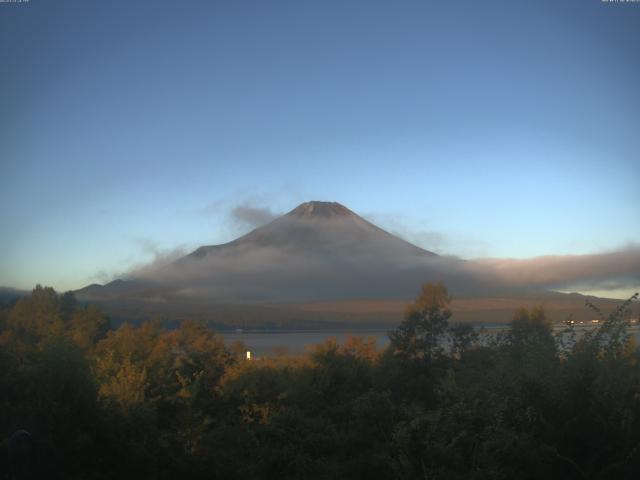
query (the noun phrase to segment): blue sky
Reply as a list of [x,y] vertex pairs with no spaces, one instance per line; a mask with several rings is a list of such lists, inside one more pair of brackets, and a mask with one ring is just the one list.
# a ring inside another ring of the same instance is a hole
[[606,3],[596,0],[410,2],[342,1],[313,2],[34,0],[0,6],[0,285],[28,288],[39,282],[64,290],[104,280],[151,259],[155,253],[228,241],[249,228],[229,216],[235,205],[265,207],[280,214],[307,200],[334,200],[426,248],[463,257],[532,257],[541,255],[598,253],[627,246],[640,240],[640,3]]

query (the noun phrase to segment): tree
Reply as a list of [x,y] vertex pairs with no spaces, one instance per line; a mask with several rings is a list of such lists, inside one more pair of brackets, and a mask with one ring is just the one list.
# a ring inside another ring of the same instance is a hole
[[78,303],[76,298],[73,292],[68,291],[61,295],[59,300],[60,304],[60,310],[61,316],[65,321],[69,321],[78,307]]
[[68,334],[75,344],[87,351],[93,348],[99,340],[105,337],[110,328],[110,323],[108,317],[101,312],[95,305],[89,305],[81,308],[76,308],[68,323]]
[[458,323],[451,326],[449,330],[449,335],[451,343],[451,352],[456,358],[460,358],[469,350],[472,345],[478,341],[479,334],[478,334],[471,323]]
[[407,306],[404,316],[404,320],[398,328],[389,334],[391,349],[395,354],[415,359],[421,359],[429,362],[443,354],[442,341],[448,327],[448,320],[452,314],[448,307],[451,299],[445,286],[441,283],[425,283],[415,301]]
[[61,313],[60,299],[54,289],[50,287],[44,287],[37,285],[30,295],[20,299],[10,311],[8,319],[8,327],[14,331],[17,335],[26,341],[36,343],[47,338],[63,335],[64,328],[64,324]]
[[552,330],[552,324],[546,317],[545,310],[541,307],[534,307],[530,310],[524,307],[516,311],[510,326],[510,330],[508,336],[508,340],[513,347],[521,354],[526,350],[534,349],[540,352],[544,352],[554,357],[556,351],[556,345]]

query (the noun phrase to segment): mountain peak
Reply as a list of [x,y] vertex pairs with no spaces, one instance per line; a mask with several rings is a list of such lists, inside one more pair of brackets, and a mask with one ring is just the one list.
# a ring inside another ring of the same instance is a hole
[[343,217],[356,216],[356,214],[338,202],[310,201],[301,204],[287,214],[288,217],[303,218],[322,218]]
[[[363,257],[361,256],[402,258],[435,254],[407,242],[389,233],[368,221],[338,202],[310,201],[299,205],[288,213],[226,244],[202,246],[190,254],[186,258],[202,258],[217,254],[228,257],[235,252],[256,252],[260,249],[270,249],[281,252],[285,256],[304,254],[326,255],[328,259]],[[180,258],[176,263],[184,262]]]

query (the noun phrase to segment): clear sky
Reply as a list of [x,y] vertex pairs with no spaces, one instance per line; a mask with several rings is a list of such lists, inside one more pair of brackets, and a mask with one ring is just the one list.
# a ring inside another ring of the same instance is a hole
[[640,3],[607,3],[600,0],[316,1],[165,1],[31,0],[24,3],[0,3],[0,285],[28,288],[39,282],[62,290],[106,280],[165,251],[227,241],[249,228],[229,214],[238,204],[282,213],[307,200],[335,200],[430,250],[469,258],[598,253],[640,241]]

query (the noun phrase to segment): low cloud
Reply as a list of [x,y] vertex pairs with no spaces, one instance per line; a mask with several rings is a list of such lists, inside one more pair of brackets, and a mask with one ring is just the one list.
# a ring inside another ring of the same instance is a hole
[[582,290],[598,289],[605,290],[618,290],[640,285],[640,246],[631,246],[619,250],[595,254],[581,255],[547,256],[528,259],[477,259],[469,262],[470,267],[477,272],[482,272],[499,285],[503,285],[569,289]]
[[120,276],[112,272],[108,272],[107,270],[101,269],[92,276],[87,279],[88,281],[92,282],[95,280],[102,284],[108,283],[118,278]]
[[235,201],[225,200],[216,200],[212,201],[196,211],[201,215],[206,217],[207,221],[214,220],[215,224],[215,236],[220,242],[224,242],[245,234],[250,231],[266,224],[278,217],[281,213],[276,212],[270,208],[261,205],[273,204],[272,199],[269,195],[259,195],[247,196],[245,195]]
[[347,252],[343,249],[309,252],[292,249],[287,246],[246,246],[242,245],[201,258],[187,258],[179,267],[163,268],[147,267],[139,271],[139,275],[174,286],[186,292],[219,299],[294,300],[345,298],[406,298],[413,295],[419,284],[428,281],[443,281],[455,295],[493,295],[534,292],[550,289],[571,289],[577,291],[595,289],[619,289],[640,285],[640,252],[636,249],[618,252],[591,255],[535,258],[526,260],[508,259],[489,259],[466,261],[453,257],[425,257],[408,254],[399,255],[395,246],[378,245],[375,249]]
[[145,256],[150,256],[152,260],[137,264],[130,268],[129,271],[122,275],[124,277],[140,277],[154,275],[157,271],[170,264],[187,254],[187,252],[184,246],[180,246],[172,248],[160,248],[157,243],[147,238],[136,238],[136,242]]
[[231,220],[245,227],[256,228],[266,224],[278,217],[278,214],[274,213],[271,209],[264,207],[255,207],[244,205],[238,205],[231,210],[230,215]]
[[430,227],[433,222],[428,220],[410,221],[400,213],[390,214],[371,213],[364,216],[373,223],[382,227],[390,233],[422,248],[441,255],[450,255],[454,252],[469,257],[484,257],[489,247],[484,240],[470,235],[458,232],[444,232]]
[[[163,249],[148,239],[137,240],[144,253],[152,257],[151,261],[132,269],[127,277],[146,281],[166,292],[218,302],[263,300],[272,301],[301,301],[318,299],[411,298],[422,283],[441,281],[457,296],[541,292],[549,289],[566,291],[619,290],[640,285],[640,246],[633,245],[613,251],[587,255],[546,256],[528,259],[491,258],[464,260],[456,257],[431,255],[364,222],[328,220],[299,221],[283,216],[264,228],[248,234],[240,241],[207,248],[186,256],[183,248]],[[230,209],[230,218],[253,227],[272,221],[276,215],[269,209],[242,205]]]

